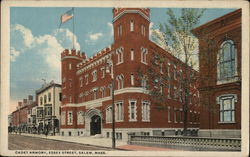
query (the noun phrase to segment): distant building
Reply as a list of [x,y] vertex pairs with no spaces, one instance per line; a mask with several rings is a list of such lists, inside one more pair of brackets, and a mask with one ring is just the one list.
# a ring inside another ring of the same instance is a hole
[[209,22],[194,29],[193,32],[199,39],[199,53],[200,76],[200,84],[199,88],[202,108],[201,115],[201,121],[199,134],[202,136],[233,137],[240,137],[241,123],[241,114],[242,110],[241,105],[241,42],[241,36],[242,32],[241,25],[241,9],[239,9]]
[[13,128],[15,131],[28,132],[29,128],[28,123],[28,112],[32,107],[36,106],[36,102],[33,100],[33,96],[29,95],[28,98],[29,99],[23,99],[23,102],[18,102],[18,105],[15,111],[13,112],[12,113],[12,120]]
[[52,134],[53,133],[57,133],[59,132],[60,116],[61,96],[61,85],[59,84],[57,84],[52,81],[50,83],[46,84],[43,85],[40,89],[36,90],[37,101],[38,105],[36,108],[36,123],[38,130],[39,133],[42,133],[47,130]]
[[[127,133],[132,133],[142,135],[155,135],[159,136],[174,135],[183,130],[183,111],[182,109],[183,103],[179,95],[181,93],[178,75],[181,78],[185,64],[175,64],[181,62],[149,39],[150,10],[146,8],[114,8],[113,13],[114,43],[110,46],[102,50],[93,56],[88,58],[83,54],[75,50],[64,50],[61,55],[62,69],[62,95],[61,118],[61,128],[60,133],[64,136],[99,136],[111,138],[112,134],[112,105],[111,97],[112,87],[110,74],[106,73],[108,60],[113,62],[115,84],[114,88],[115,102],[115,115],[116,139],[127,139]],[[149,82],[146,75],[141,80],[137,71],[139,67],[145,70],[150,66],[155,53],[159,53],[165,56],[167,61],[163,64],[169,65],[165,70],[173,80],[169,82],[169,86],[162,89],[164,94],[169,95],[166,110],[160,111],[156,109],[156,105],[149,94],[147,89]],[[188,113],[188,128],[191,130],[198,130],[199,126],[199,105],[197,101],[198,96],[195,85],[189,85],[193,92],[190,98],[190,107]]]

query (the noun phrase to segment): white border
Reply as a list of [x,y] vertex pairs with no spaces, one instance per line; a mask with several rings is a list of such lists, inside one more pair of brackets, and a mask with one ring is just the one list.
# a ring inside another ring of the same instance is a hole
[[[56,0],[52,1],[2,1],[1,10],[1,53],[1,109],[0,107],[1,119],[0,125],[1,141],[0,145],[1,151],[1,155],[21,156],[14,153],[14,151],[8,151],[7,144],[8,146],[7,135],[7,122],[8,112],[9,96],[9,78],[9,45],[10,38],[9,35],[10,28],[9,25],[10,18],[9,13],[9,8],[12,6],[19,7],[23,6],[30,7],[46,7],[50,6],[57,7],[69,7],[73,6],[82,7],[146,7],[158,8],[156,7],[165,8],[179,8],[183,7],[198,8],[242,8],[242,33],[242,56],[242,110],[242,125],[243,123],[242,132],[242,151],[240,152],[186,152],[186,150],[184,155],[183,152],[171,151],[167,152],[161,151],[147,151],[146,153],[141,151],[125,151],[127,152],[120,151],[116,151],[106,152],[105,156],[145,156],[143,155],[152,156],[195,156],[247,156],[249,149],[249,3],[246,1],[177,1],[163,1],[157,0],[153,1],[145,0],[144,1],[140,0],[117,1],[113,0],[105,1],[107,0],[99,1],[95,0],[91,1],[59,1]],[[42,156],[38,154],[37,156]]]

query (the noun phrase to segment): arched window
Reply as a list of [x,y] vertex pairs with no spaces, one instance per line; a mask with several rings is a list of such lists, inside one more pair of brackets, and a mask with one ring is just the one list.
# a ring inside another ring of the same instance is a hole
[[225,41],[221,44],[218,56],[218,70],[217,68],[218,76],[218,80],[228,80],[233,79],[236,74],[236,50],[234,42],[232,40],[229,40]]

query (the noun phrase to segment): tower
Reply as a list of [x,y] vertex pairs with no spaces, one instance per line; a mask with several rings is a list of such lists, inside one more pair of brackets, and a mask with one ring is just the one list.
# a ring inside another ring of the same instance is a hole
[[146,8],[114,8],[113,11],[113,19],[114,37],[114,41],[116,42],[127,37],[134,38],[144,38],[148,39],[149,38],[149,34],[150,14],[150,9]]
[[76,103],[77,99],[76,88],[77,84],[76,77],[77,68],[77,64],[81,62],[85,59],[86,59],[86,55],[85,54],[80,52],[81,51],[77,51],[74,49],[70,50],[66,49],[61,53],[61,66],[62,76],[61,74],[62,80],[62,105],[64,105],[70,103]]

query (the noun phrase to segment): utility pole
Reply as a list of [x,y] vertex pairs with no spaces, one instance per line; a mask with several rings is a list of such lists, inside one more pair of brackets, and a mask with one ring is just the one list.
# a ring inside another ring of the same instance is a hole
[[114,72],[113,63],[111,59],[109,61],[108,59],[106,70],[107,73],[110,73],[111,77],[112,85],[112,94],[111,92],[112,100],[112,148],[115,148],[116,146],[115,131],[115,113],[114,98]]

